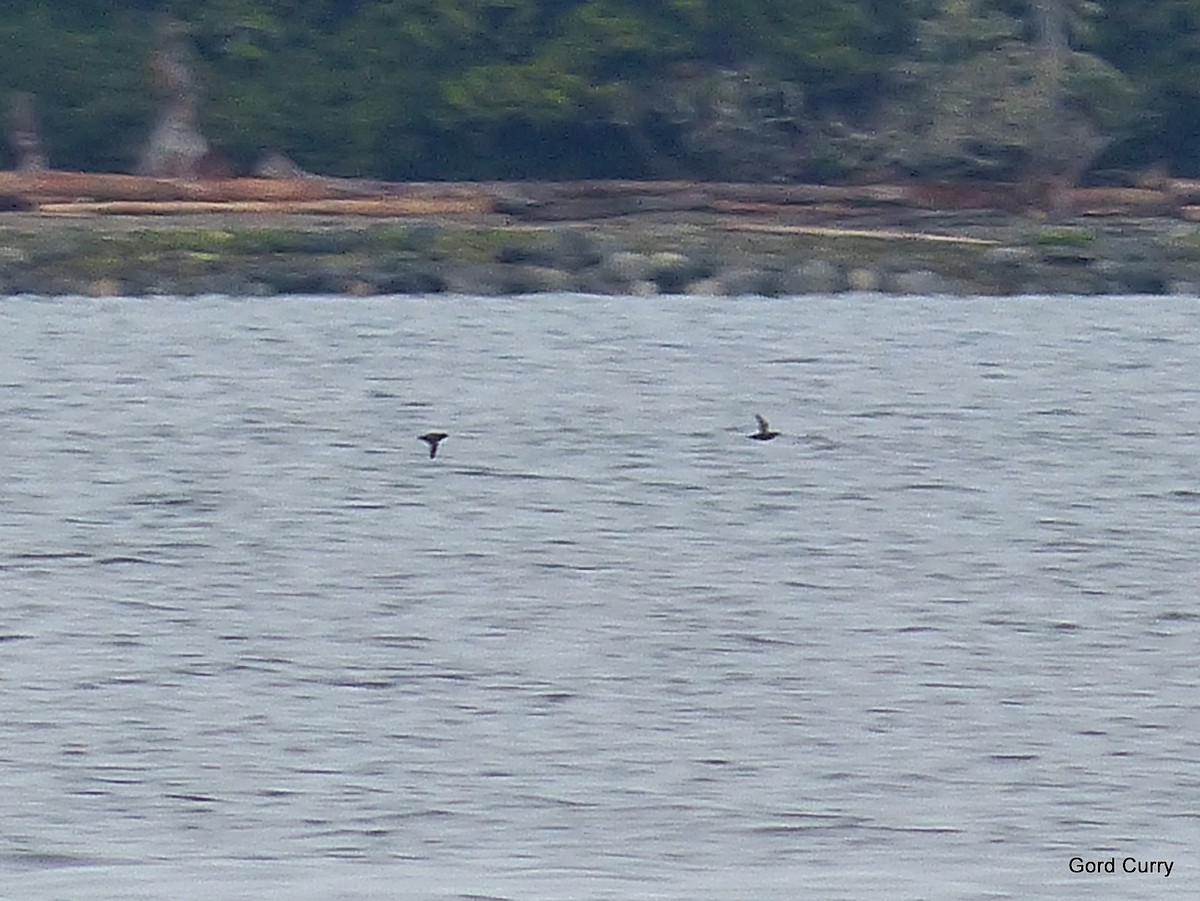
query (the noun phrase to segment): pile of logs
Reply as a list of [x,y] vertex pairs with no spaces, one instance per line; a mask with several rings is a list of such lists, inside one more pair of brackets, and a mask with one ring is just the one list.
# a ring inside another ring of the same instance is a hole
[[[519,218],[533,220],[583,220],[643,213],[681,211],[707,212],[744,217],[818,221],[909,210],[940,212],[989,211],[1014,215],[1044,216],[1045,198],[1021,185],[885,184],[847,186],[796,184],[751,184],[680,182],[572,182],[536,184],[505,184],[499,192],[498,210]],[[1154,188],[1080,188],[1057,191],[1052,203],[1057,216],[1174,216],[1200,222],[1200,180],[1169,180]]]
[[186,179],[56,171],[0,172],[0,208],[29,210],[52,215],[181,215],[201,213],[284,213],[345,214],[387,217],[489,213],[495,204],[491,194],[477,186],[445,184],[387,184],[315,177],[275,178]]
[[[501,214],[512,221],[585,221],[652,213],[708,213],[737,218],[811,222],[898,211],[995,211],[1014,215],[1036,213],[1038,205],[1015,185],[878,185],[848,186],[627,181],[535,183],[515,182],[451,182],[397,183],[301,175],[278,177],[191,179],[41,170],[0,172],[0,210],[25,210],[50,215],[180,215],[212,212],[341,215],[381,217],[445,217]],[[1073,216],[1171,216],[1200,222],[1200,180],[1166,180],[1152,188],[1085,188],[1064,190],[1054,199],[1059,210]]]

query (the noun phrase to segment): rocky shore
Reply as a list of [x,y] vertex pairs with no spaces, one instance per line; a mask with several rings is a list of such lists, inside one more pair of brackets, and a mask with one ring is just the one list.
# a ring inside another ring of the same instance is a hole
[[1200,225],[1173,219],[1086,219],[1050,224],[993,215],[924,214],[903,219],[832,221],[818,225],[791,225],[761,218],[666,214],[533,224],[512,222],[502,215],[427,219],[292,215],[91,216],[63,217],[17,212],[0,214],[0,295],[103,296],[314,294],[357,296],[396,294],[518,295],[553,291],[624,295],[683,294],[782,296],[867,291],[912,295],[1123,294],[1200,294]]

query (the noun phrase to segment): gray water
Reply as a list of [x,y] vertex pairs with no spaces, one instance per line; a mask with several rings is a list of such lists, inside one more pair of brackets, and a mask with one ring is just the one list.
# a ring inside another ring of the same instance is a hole
[[[610,299],[563,296],[531,299],[3,300],[0,308],[0,897],[18,899],[791,899],[1195,898],[1200,807],[1200,565],[1200,300],[1130,298],[918,299]],[[1171,876],[1120,874],[1123,858],[1174,861]],[[1071,857],[1117,860],[1117,874],[1073,875]],[[772,442],[747,441],[757,411],[784,434]],[[451,432],[435,461],[415,436],[432,428]]]

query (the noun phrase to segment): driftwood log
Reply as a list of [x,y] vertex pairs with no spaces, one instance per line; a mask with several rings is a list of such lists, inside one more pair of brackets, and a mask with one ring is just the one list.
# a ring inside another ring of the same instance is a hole
[[281,200],[191,201],[126,201],[116,200],[92,202],[47,203],[39,206],[38,211],[44,214],[64,216],[111,215],[166,216],[222,213],[251,214],[351,215],[383,218],[461,215],[473,215],[491,212],[491,203],[485,198],[396,198],[369,199]]
[[274,179],[270,178],[196,179],[158,178],[118,174],[69,172],[57,171],[28,172],[0,171],[0,195],[18,197],[33,205],[79,201],[205,201],[219,203],[243,201],[307,201],[354,197],[365,198],[397,197],[435,199],[446,197],[455,199],[489,197],[493,194],[482,186],[457,183],[383,183],[331,178]]

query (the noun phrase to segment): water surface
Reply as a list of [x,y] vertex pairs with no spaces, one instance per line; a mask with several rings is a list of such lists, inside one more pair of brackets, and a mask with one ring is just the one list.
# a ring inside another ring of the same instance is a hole
[[[0,304],[0,869],[12,898],[214,898],[783,899],[1192,897],[1200,800],[1198,372],[1197,300],[1128,298],[918,299],[559,298],[7,300]],[[1074,876],[1069,858],[1174,860],[1172,876]],[[770,443],[748,441],[758,411],[784,434]],[[433,462],[416,436],[433,428],[451,433]]]

